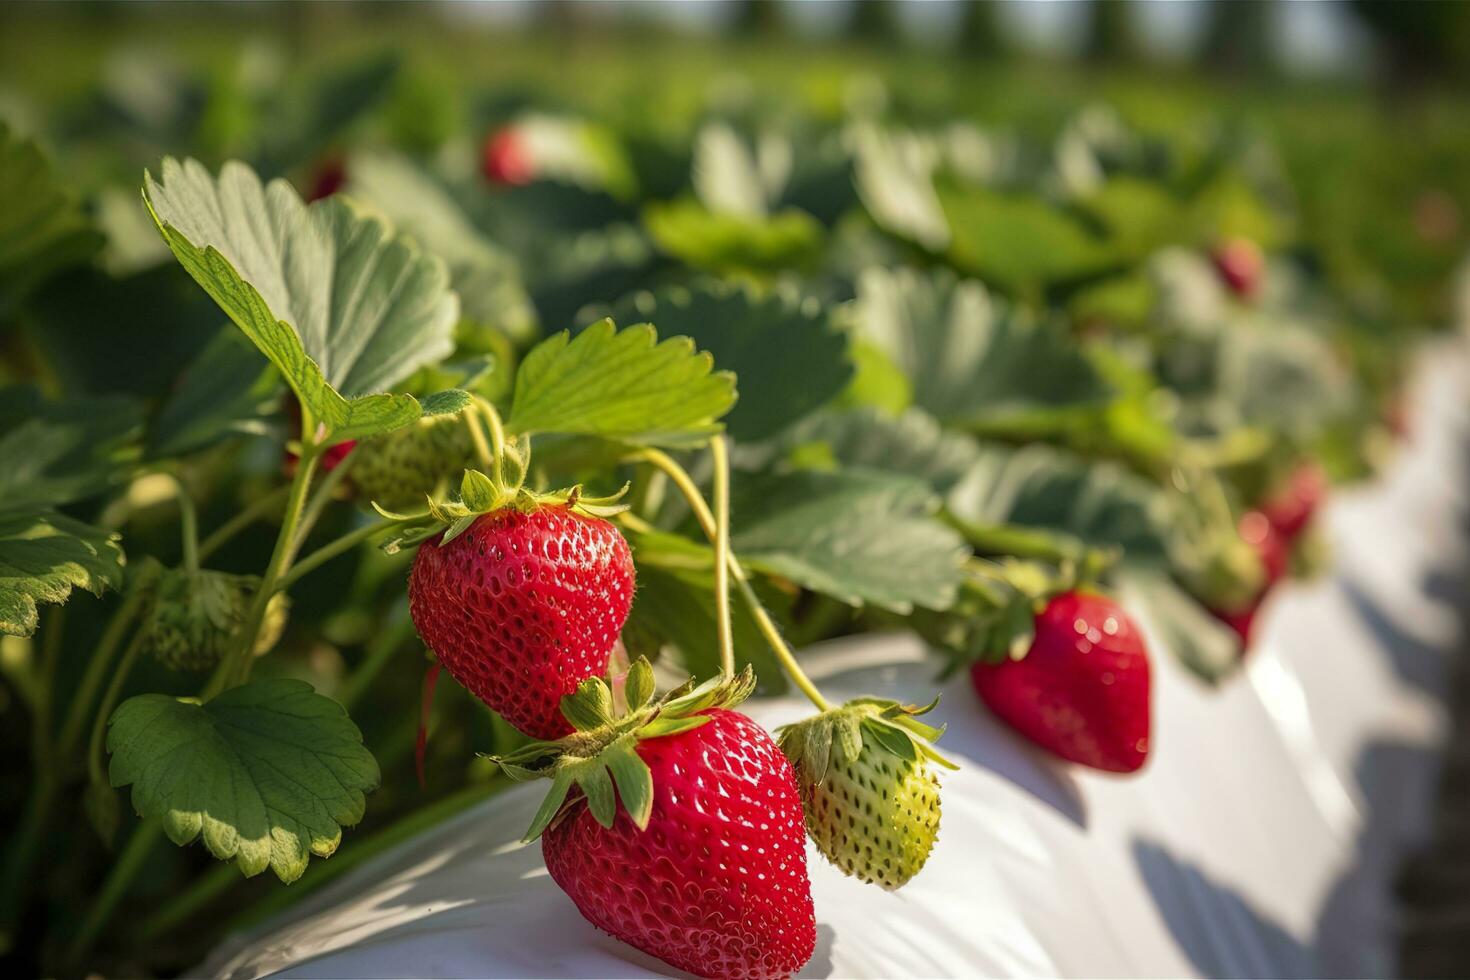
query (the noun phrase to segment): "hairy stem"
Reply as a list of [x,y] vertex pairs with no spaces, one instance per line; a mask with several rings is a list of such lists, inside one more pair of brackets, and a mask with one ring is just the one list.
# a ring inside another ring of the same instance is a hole
[[198,534],[197,510],[187,487],[179,476],[172,473],[171,477],[175,487],[180,514],[183,567],[191,574],[197,574],[200,567],[200,548]]
[[489,432],[492,471],[490,475],[497,490],[504,488],[504,457],[506,450],[506,439],[501,418],[492,403],[480,396],[474,395],[474,403],[480,418],[485,424]]
[[290,493],[290,485],[277,488],[264,496],[257,498],[205,538],[199,548],[199,561],[205,561],[220,547],[251,524],[280,507]]
[[494,470],[496,458],[487,440],[481,424],[478,405],[473,405],[461,413],[461,420],[468,432],[478,461],[486,470]]
[[275,586],[275,591],[284,591],[301,578],[332,559],[383,532],[398,527],[402,522],[391,519],[382,519],[349,532],[321,547],[292,566],[288,572],[280,577]]
[[138,630],[133,636],[114,674],[97,712],[89,741],[87,762],[90,778],[94,784],[106,788],[109,784],[103,768],[104,743],[109,720],[128,676],[138,657],[143,645],[144,631]]
[[[727,556],[726,565],[763,636],[793,682],[819,710],[828,711],[831,706],[801,668],[794,654],[751,586],[745,572],[732,550]],[[630,458],[652,464],[665,473],[686,498],[698,522],[711,543],[715,543],[718,536],[719,522],[694,481],[683,467],[665,453],[655,449],[644,449]]]
[[730,528],[729,523],[729,465],[725,442],[722,436],[714,436],[710,447],[714,462],[714,514],[716,527],[714,581],[716,618],[721,668],[726,677],[733,677],[735,670],[732,625],[729,601]]
[[300,522],[292,548],[291,557],[295,555],[304,544],[311,531],[332,499],[336,489],[345,479],[355,460],[355,452],[341,459],[331,471],[325,473],[313,492]]
[[[253,649],[270,600],[277,590],[277,583],[289,564],[297,528],[302,515],[308,490],[319,459],[320,447],[315,444],[304,444],[292,483],[284,516],[271,558],[262,577],[239,637],[231,652],[223,660],[203,692],[202,698],[207,701],[229,687],[242,682],[248,675]],[[309,420],[304,418],[303,432],[311,431]]]

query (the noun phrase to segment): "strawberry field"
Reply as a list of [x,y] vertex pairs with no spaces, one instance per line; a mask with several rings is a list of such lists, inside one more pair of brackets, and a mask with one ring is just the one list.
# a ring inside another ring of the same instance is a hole
[[[183,16],[163,43],[132,26],[6,14],[0,46],[0,733],[4,746],[0,948],[23,975],[172,975],[421,833],[532,781],[540,800],[524,834],[575,915],[671,968],[705,976],[782,977],[808,965],[826,918],[809,885],[809,865],[835,865],[853,890],[915,888],[945,831],[946,726],[982,714],[1044,766],[1143,786],[1160,739],[1157,670],[1166,657],[1211,696],[1245,682],[1263,614],[1287,583],[1330,567],[1323,502],[1389,467],[1412,424],[1402,396],[1415,354],[1452,328],[1470,192],[1470,140],[1452,103],[1430,94],[1101,70],[862,47],[470,31],[392,10],[347,26],[343,11],[295,9],[287,23],[246,17],[239,37]],[[932,694],[912,704],[880,689],[831,697],[803,666],[813,645],[871,634],[917,636],[934,660]],[[746,711],[774,696],[805,699],[806,715],[770,732]],[[961,696],[930,700],[950,676],[969,677]]]

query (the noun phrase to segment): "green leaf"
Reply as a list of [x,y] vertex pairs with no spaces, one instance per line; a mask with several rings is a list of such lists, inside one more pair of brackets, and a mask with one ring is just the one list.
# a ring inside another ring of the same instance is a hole
[[319,154],[322,148],[331,145],[350,124],[386,99],[399,72],[401,56],[391,52],[378,52],[365,57],[356,57],[300,79],[267,108],[271,125],[262,127],[262,147],[254,159],[260,173],[274,176]]
[[932,417],[920,410],[912,409],[894,418],[872,408],[842,411],[823,411],[803,421],[784,434],[780,442],[782,451],[793,453],[817,443],[826,447],[833,462],[847,468],[881,469],[922,479],[941,495],[947,494],[963,478],[980,454],[979,445],[968,435],[942,429]]
[[342,827],[359,823],[365,810],[365,794],[379,786],[379,768],[344,709],[297,679],[269,679],[236,687],[203,704],[156,694],[140,695],[120,704],[109,723],[110,781],[115,788],[131,784],[133,806],[142,817],[159,819],[171,841],[182,846],[200,838],[215,857],[233,862],[249,877],[271,868],[284,883],[296,880],[304,872],[311,855],[330,856],[340,844]]
[[845,388],[853,374],[846,335],[834,329],[815,301],[802,302],[795,296],[772,293],[759,296],[751,290],[704,279],[692,288],[676,287],[627,297],[612,310],[617,322],[651,322],[666,336],[682,335],[691,338],[700,350],[709,352],[720,369],[731,371],[741,380],[740,399],[725,421],[731,435],[738,441],[762,439],[782,429],[834,398]]
[[647,704],[652,698],[655,692],[655,680],[652,668],[647,659],[640,657],[631,664],[626,676],[625,685],[625,698],[630,708],[634,710]]
[[1093,547],[1122,547],[1127,562],[1164,562],[1166,553],[1160,493],[1154,485],[1117,464],[1091,461],[1067,450],[1036,444],[1019,448],[985,445],[963,480],[950,492],[945,503],[960,519],[980,525],[1017,525],[1065,533]]
[[88,525],[44,507],[34,507],[0,511],[0,632],[24,637],[34,632],[38,624],[37,603],[65,604],[74,588],[83,588],[98,596],[106,589],[122,587],[124,558],[118,535]]
[[1080,349],[1057,328],[1025,320],[1017,310],[991,298],[978,282],[958,280],[946,271],[924,274],[906,270],[869,269],[860,279],[858,315],[861,333],[891,356],[912,380],[915,403],[949,425],[1046,431],[1079,414],[1096,412],[1114,393]]
[[260,435],[270,430],[266,419],[280,410],[281,377],[254,346],[234,327],[225,325],[195,362],[186,369],[180,382],[152,422],[148,437],[148,455],[152,458],[176,457],[207,447],[231,435],[246,434]]
[[33,141],[21,138],[0,121],[0,319],[5,319],[30,291],[63,267],[84,262],[100,249],[104,240],[85,214],[78,199],[58,186],[49,164]]
[[522,284],[520,268],[514,256],[479,231],[447,189],[405,157],[381,152],[354,154],[347,163],[348,195],[380,213],[447,263],[453,287],[460,296],[464,316],[475,322],[493,327],[516,339],[533,336],[537,314]]
[[941,185],[937,193],[953,236],[947,256],[956,268],[1013,292],[1033,293],[1049,284],[1087,279],[1117,269],[1121,256],[1107,236],[1078,217],[1041,198],[973,186],[960,187]]
[[589,809],[597,823],[605,828],[611,828],[616,818],[616,796],[611,776],[604,764],[603,758],[599,757],[580,764],[576,766],[576,780],[585,797]]
[[246,165],[227,163],[216,181],[200,163],[166,158],[161,183],[145,174],[144,198],[162,234],[181,264],[280,371],[301,400],[338,440],[360,438],[409,424],[422,414],[416,401],[409,395],[373,394],[402,380],[418,368],[449,356],[459,304],[442,263],[336,196],[306,207],[287,183],[275,180],[267,189]]
[[810,214],[795,208],[786,208],[765,218],[710,211],[693,199],[651,204],[644,211],[643,220],[650,237],[661,250],[695,268],[719,273],[780,271],[809,264],[817,255],[822,241],[822,228]]
[[136,453],[131,444],[141,429],[141,405],[126,397],[84,398],[61,402],[43,401],[34,387],[16,386],[0,389],[0,499],[7,508],[30,504],[57,506],[101,494],[126,477],[129,461]]
[[457,415],[464,411],[471,403],[472,399],[469,393],[460,389],[449,389],[427,396],[421,400],[422,413],[426,416],[443,415]]
[[1140,568],[1125,569],[1119,577],[1120,592],[1126,604],[1139,610],[1158,634],[1162,645],[1199,678],[1209,683],[1216,683],[1239,668],[1242,653],[1238,636],[1167,575],[1157,571]]
[[938,501],[924,483],[912,478],[850,469],[836,472],[798,472],[776,475],[737,475],[732,492],[732,547],[750,565],[852,605],[870,603],[905,615],[915,605],[942,609],[951,603],[961,576],[960,562],[966,550],[959,536],[932,516]]
[[675,337],[659,342],[653,326],[645,324],[618,331],[609,318],[592,325],[573,338],[565,331],[546,339],[526,356],[518,372],[507,429],[514,433],[540,432],[598,436],[642,444],[685,445],[699,442],[721,430],[718,421],[735,403],[734,375],[714,370],[711,355],[699,352],[688,338]]

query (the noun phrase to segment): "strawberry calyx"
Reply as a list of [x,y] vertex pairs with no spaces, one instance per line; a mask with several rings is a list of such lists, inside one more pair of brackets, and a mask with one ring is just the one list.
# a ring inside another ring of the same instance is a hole
[[558,740],[533,742],[510,754],[487,757],[516,782],[548,777],[553,783],[522,839],[530,843],[565,813],[584,801],[595,820],[606,829],[615,823],[619,801],[638,830],[645,830],[651,817],[654,796],[651,770],[635,750],[640,741],[687,732],[710,720],[700,713],[712,708],[730,708],[744,701],[755,688],[755,676],[749,667],[734,677],[719,675],[697,685],[692,680],[656,699],[655,682],[649,662],[640,656],[620,677],[584,679],[574,693],[562,697],[561,712],[575,731]]
[[467,530],[482,516],[511,508],[530,514],[544,506],[561,506],[588,517],[607,518],[628,510],[628,505],[619,503],[632,485],[628,482],[614,494],[594,497],[586,495],[580,485],[547,492],[534,491],[523,485],[524,470],[520,469],[512,480],[499,479],[475,469],[465,469],[457,497],[442,501],[426,496],[426,511],[405,514],[388,511],[375,502],[371,505],[382,517],[403,522],[402,532],[383,544],[383,550],[390,555],[442,533],[441,545],[450,542]]
[[934,748],[934,744],[944,733],[944,726],[934,727],[917,719],[937,707],[938,697],[924,706],[905,705],[895,700],[861,696],[839,706],[777,729],[778,744],[805,781],[820,785],[833,764],[845,765],[857,762],[867,743],[905,762],[915,762],[924,757],[952,770],[959,767]]
[[967,561],[957,600],[947,611],[917,610],[911,621],[921,636],[950,656],[944,676],[951,676],[962,667],[976,662],[995,663],[1025,658],[1034,637],[1036,615],[1055,597],[1071,591],[1097,589],[1102,568],[1092,563],[1065,561],[1058,563],[1015,558],[993,559],[972,558]]

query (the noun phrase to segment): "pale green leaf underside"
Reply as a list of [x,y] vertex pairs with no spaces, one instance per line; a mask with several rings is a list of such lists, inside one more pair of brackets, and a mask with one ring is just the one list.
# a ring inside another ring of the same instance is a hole
[[306,207],[283,180],[264,188],[254,173],[241,163],[226,164],[217,181],[196,161],[164,160],[162,182],[145,175],[144,199],[166,242],[182,265],[279,370],[298,396],[339,439],[356,438],[402,426],[420,415],[416,400],[405,394],[375,394],[450,354],[459,304],[442,263],[390,231],[384,222],[358,213],[348,202],[334,198]]
[[380,770],[343,708],[297,679],[269,679],[234,688],[202,705],[157,694],[136,696],[120,705],[109,722],[110,780],[114,788],[132,784],[132,805],[142,817],[158,819],[171,840],[181,846],[201,838],[214,857],[233,862],[247,877],[271,868],[284,883],[296,880],[305,870],[311,855],[330,856],[340,843],[342,827],[358,824],[365,811],[365,794],[379,786]]
[[714,370],[711,355],[697,351],[691,339],[676,336],[660,342],[652,325],[644,324],[618,331],[611,320],[602,320],[572,338],[566,331],[548,338],[529,353],[518,370],[511,413],[506,425],[510,431],[592,435],[650,445],[682,445],[696,443],[722,430],[718,421],[736,402],[734,375]]
[[1041,424],[1060,413],[1096,410],[1114,394],[1076,346],[1057,330],[1023,320],[1015,311],[993,300],[977,281],[960,281],[944,270],[931,274],[873,268],[864,273],[859,282],[859,315],[862,334],[890,356],[910,378],[916,404],[948,424],[990,426],[1024,423]]
[[769,476],[743,476],[737,479],[732,497],[732,547],[750,565],[853,605],[868,603],[906,614],[915,606],[940,609],[950,606],[962,576],[960,563],[967,550],[957,534],[931,516],[936,501],[929,487],[919,480],[874,472],[856,471],[802,472]]
[[64,604],[75,587],[100,595],[106,588],[118,588],[122,584],[124,557],[115,533],[106,532],[43,507],[37,507],[0,513],[0,632],[25,636],[34,632],[38,623],[37,603]]

